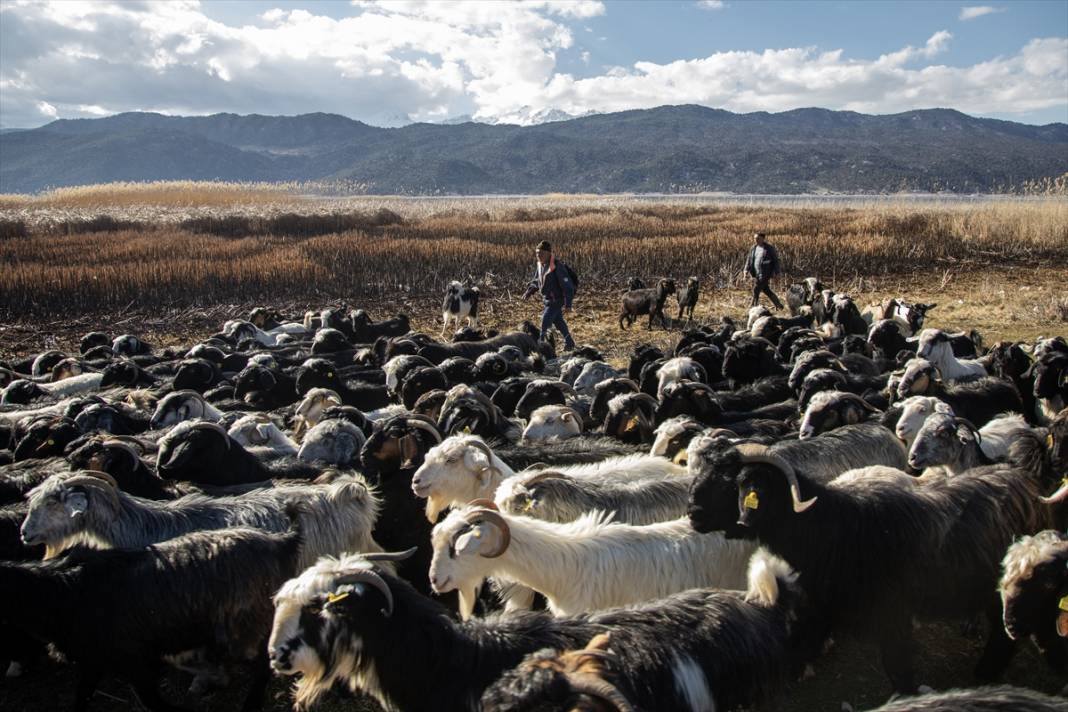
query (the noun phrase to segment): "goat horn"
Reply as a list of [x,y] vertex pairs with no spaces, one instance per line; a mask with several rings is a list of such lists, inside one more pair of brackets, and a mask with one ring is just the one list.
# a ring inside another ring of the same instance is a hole
[[1041,501],[1046,504],[1058,504],[1068,499],[1068,477],[1065,477],[1057,491],[1056,491],[1048,497],[1040,497]]
[[144,444],[134,437],[122,435],[109,435],[103,439],[102,444],[106,446],[110,444],[115,444],[120,443],[137,449],[139,455],[144,453]]
[[343,585],[360,583],[368,585],[378,590],[386,598],[386,607],[381,610],[382,614],[387,618],[391,616],[394,608],[394,601],[392,592],[386,581],[373,570],[361,569],[345,573],[335,578],[334,583],[335,588]]
[[230,448],[230,438],[226,429],[217,423],[206,421],[201,421],[196,423],[192,427],[193,430],[211,430],[220,433],[224,438],[224,440],[228,449]]
[[413,416],[408,416],[406,419],[406,425],[422,430],[432,435],[436,443],[442,443],[442,438],[436,427],[421,419]]
[[105,494],[117,509],[120,503],[117,491],[118,485],[114,478],[108,474],[104,472],[92,470],[83,470],[78,474],[66,480],[65,483],[68,487],[75,486],[91,487],[97,489]]
[[652,396],[646,393],[638,393],[633,396],[633,399],[641,403],[648,403],[653,409],[657,408],[659,404],[657,400]]
[[110,439],[102,442],[101,446],[106,448],[109,447],[114,447],[127,453],[133,458],[134,464],[140,461],[140,457],[141,453],[134,449],[134,445],[129,442],[116,439]]
[[499,511],[498,507],[494,501],[487,499],[480,499],[472,500],[472,501],[468,503],[467,507],[478,507],[488,509],[495,511]]
[[485,454],[488,462],[488,468],[494,471],[499,475],[503,476],[503,474],[499,468],[495,465],[493,459],[494,455],[490,447],[485,442],[477,438],[473,438],[468,444],[478,450]]
[[547,471],[535,474],[523,482],[523,484],[528,490],[539,483],[546,480],[555,479],[569,480],[570,478],[562,472],[552,471]]
[[963,417],[955,416],[953,421],[958,425],[963,425],[972,431],[977,443],[981,442],[981,436],[978,428],[969,420]]
[[803,513],[816,502],[817,498],[802,501],[800,497],[800,489],[796,474],[792,466],[780,456],[770,453],[767,446],[750,443],[744,443],[737,446],[742,463],[756,463],[767,464],[781,471],[789,483],[793,502],[793,508],[796,513]]
[[633,712],[634,708],[622,693],[613,685],[594,674],[586,673],[565,672],[564,675],[574,692],[588,695],[608,704],[619,712]]
[[464,519],[468,524],[473,526],[477,524],[485,522],[497,527],[501,534],[501,541],[496,550],[486,554],[481,554],[486,558],[496,558],[502,555],[507,549],[510,543],[510,529],[507,523],[496,509],[490,509],[479,506],[481,508],[468,512]]
[[413,547],[403,552],[374,552],[362,554],[362,558],[368,561],[402,561],[407,559],[414,555],[419,548]]

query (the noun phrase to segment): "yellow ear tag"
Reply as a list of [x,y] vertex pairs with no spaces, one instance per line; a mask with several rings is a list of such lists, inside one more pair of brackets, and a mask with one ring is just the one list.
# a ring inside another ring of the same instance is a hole
[[471,434],[471,430],[470,426],[465,426],[463,430],[460,432],[465,435],[469,435]]
[[481,533],[478,529],[472,532],[472,534],[473,538],[477,538],[475,539],[481,538]]
[[532,499],[528,499],[525,504],[523,508],[524,513],[528,512],[533,509],[534,505],[534,501]]
[[1058,604],[1058,608],[1062,611],[1068,612],[1068,595],[1061,598]]
[[346,591],[341,593],[328,593],[327,598],[327,603],[332,604],[345,599],[350,596],[350,592]]
[[638,426],[639,422],[639,418],[636,414],[627,422],[625,430],[628,431],[632,430]]
[[756,491],[750,491],[743,500],[743,504],[745,508],[754,510],[758,509],[759,505],[759,501]]
[[1052,449],[1054,445],[1054,439],[1052,433],[1051,433],[1047,435],[1046,444],[1047,448],[1048,448]]

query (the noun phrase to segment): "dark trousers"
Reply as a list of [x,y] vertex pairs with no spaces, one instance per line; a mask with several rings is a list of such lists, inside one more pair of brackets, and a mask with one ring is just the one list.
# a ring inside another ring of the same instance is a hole
[[753,294],[751,306],[755,306],[759,304],[759,296],[762,292],[766,294],[776,308],[782,309],[783,305],[775,293],[769,288],[770,277],[766,278],[757,278],[753,288]]
[[551,328],[555,326],[559,331],[565,340],[565,348],[571,349],[574,348],[574,342],[563,316],[563,304],[552,303],[552,304],[546,303],[543,310],[541,322],[541,339],[545,340]]

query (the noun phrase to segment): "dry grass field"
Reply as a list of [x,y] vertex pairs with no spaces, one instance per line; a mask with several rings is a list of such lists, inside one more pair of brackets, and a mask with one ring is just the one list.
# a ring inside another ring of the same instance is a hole
[[[437,334],[441,295],[448,280],[469,278],[483,288],[482,321],[501,330],[538,316],[540,305],[519,299],[533,264],[533,245],[546,238],[581,275],[581,289],[570,322],[578,342],[595,344],[619,365],[637,342],[674,343],[679,329],[620,332],[615,320],[620,294],[629,278],[701,277],[703,289],[696,319],[714,323],[723,315],[742,316],[748,303],[748,282],[738,275],[753,232],[764,231],[779,248],[788,273],[774,286],[781,296],[787,283],[811,275],[865,303],[894,295],[937,304],[928,324],[954,330],[977,328],[989,342],[1068,332],[1068,200],[1062,198],[968,201],[740,201],[711,196],[651,200],[637,197],[557,196],[476,199],[324,198],[302,196],[303,187],[183,183],[99,186],[60,190],[38,196],[0,196],[0,358],[52,348],[76,350],[78,337],[93,329],[136,334],[157,345],[189,344],[257,305],[271,306],[293,316],[331,304],[366,308],[376,318],[407,311],[418,329]],[[795,686],[780,709],[837,712],[844,701],[864,710],[883,703],[890,693],[875,650],[845,637],[816,666],[816,676]],[[979,639],[947,625],[922,627],[922,681],[940,688],[973,684],[969,671],[978,655]],[[51,710],[69,703],[74,676],[41,670],[0,685],[0,709]],[[1062,685],[1025,645],[1006,680],[1052,692]],[[93,699],[94,710],[126,710],[134,706],[129,688],[111,681]],[[319,708],[328,712],[374,708],[333,694]],[[289,709],[285,681],[273,682],[271,710]],[[210,699],[206,710],[235,709],[235,694]]]
[[787,272],[779,286],[812,274],[863,302],[896,294],[939,303],[931,322],[949,328],[978,327],[989,339],[1025,338],[1056,331],[1068,316],[1068,202],[1063,198],[1012,199],[977,202],[876,200],[838,204],[800,200],[750,204],[709,197],[703,199],[572,196],[504,199],[311,198],[298,195],[299,187],[181,183],[95,186],[60,190],[38,196],[0,196],[0,351],[7,353],[68,344],[73,332],[98,326],[138,332],[162,342],[200,330],[208,334],[223,321],[256,305],[273,305],[296,314],[331,303],[365,307],[376,317],[407,310],[421,329],[434,330],[440,296],[449,279],[468,278],[482,287],[485,319],[492,326],[507,327],[537,315],[536,305],[517,301],[532,264],[532,246],[544,238],[579,272],[582,282],[576,324],[580,339],[622,354],[645,333],[620,333],[613,320],[619,293],[629,277],[701,277],[702,295],[698,316],[705,321],[744,311],[747,283],[738,275],[753,232],[762,230],[779,247]]

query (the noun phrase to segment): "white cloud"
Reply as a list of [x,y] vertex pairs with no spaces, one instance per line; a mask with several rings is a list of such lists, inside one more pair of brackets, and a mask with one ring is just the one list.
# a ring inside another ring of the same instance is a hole
[[392,124],[468,114],[483,120],[511,119],[522,122],[559,112],[576,115],[688,102],[738,111],[778,111],[811,106],[882,113],[946,105],[973,113],[1013,115],[1068,105],[1068,38],[1035,39],[1016,53],[957,68],[934,63],[953,39],[947,30],[936,31],[924,43],[871,59],[851,58],[842,51],[803,47],[716,52],[700,58],[662,63],[639,61],[627,66],[604,66],[596,76],[578,78],[558,71],[559,53],[573,48],[588,67],[590,51],[576,47],[573,33],[586,29],[586,19],[605,13],[605,5],[587,0],[571,2],[357,2],[347,17],[336,19],[308,10],[270,9],[238,27],[210,19],[197,2],[3,2],[0,29],[0,124],[26,127],[54,117],[76,117],[135,110],[191,114],[220,112],[288,114],[325,110],[367,121]]
[[722,0],[698,0],[697,4],[700,8],[708,10],[716,10],[723,9],[726,3]]
[[972,20],[985,15],[1003,12],[1005,11],[1005,7],[981,6],[965,6],[960,9],[959,20],[964,21]]

